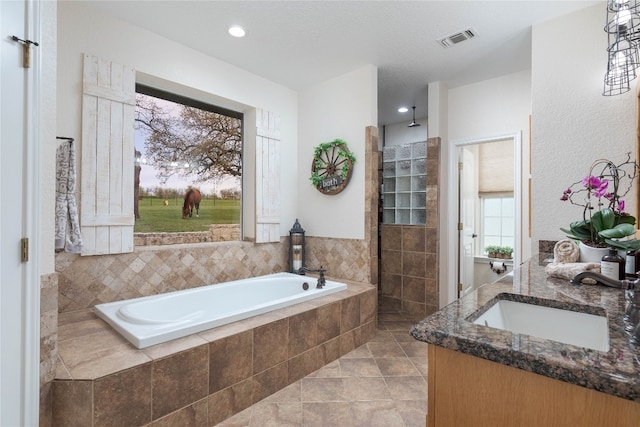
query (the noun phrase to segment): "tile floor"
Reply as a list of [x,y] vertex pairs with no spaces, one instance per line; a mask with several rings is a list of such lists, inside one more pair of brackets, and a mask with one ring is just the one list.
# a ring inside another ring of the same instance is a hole
[[366,427],[382,426],[387,427],[425,427],[427,406],[427,353],[426,344],[415,340],[407,333],[413,322],[393,314],[380,314],[377,333],[374,339],[326,366],[217,425],[225,427],[285,426]]

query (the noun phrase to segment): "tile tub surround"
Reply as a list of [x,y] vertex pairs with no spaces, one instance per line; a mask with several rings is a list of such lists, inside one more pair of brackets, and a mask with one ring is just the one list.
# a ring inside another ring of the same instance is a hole
[[[624,329],[623,317],[625,306],[624,291],[617,289],[595,285],[574,285],[566,280],[548,277],[544,270],[544,263],[538,259],[549,259],[548,255],[536,256],[518,268],[510,275],[493,284],[484,285],[474,292],[449,305],[413,326],[410,331],[411,335],[418,340],[541,375],[598,391],[625,399],[640,402],[640,351],[631,347]],[[594,306],[598,310],[605,309],[608,320],[611,351],[605,352],[587,349],[531,336],[516,334],[506,331],[473,324],[468,318],[500,293],[510,293],[523,296],[552,300],[569,309],[576,304]]]
[[59,362],[53,387],[53,426],[150,425],[214,425],[320,368],[368,341],[376,334],[377,291],[373,285],[348,282],[348,290],[165,343],[137,350],[89,309],[60,315],[59,340]]
[[[64,313],[90,308],[98,304],[185,289],[274,273],[288,271],[288,235],[278,243],[227,242],[137,247],[133,253],[93,256],[82,256],[63,252],[56,254],[56,271],[58,275],[58,311]],[[316,268],[322,265],[330,276],[341,282],[348,281],[367,283],[376,283],[371,280],[370,269],[371,262],[370,245],[367,240],[314,237],[307,236],[307,267]]]

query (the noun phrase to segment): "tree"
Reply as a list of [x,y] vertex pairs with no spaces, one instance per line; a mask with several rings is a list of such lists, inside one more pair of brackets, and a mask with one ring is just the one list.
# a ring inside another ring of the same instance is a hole
[[220,198],[224,200],[240,200],[241,193],[239,188],[230,188],[228,189],[221,189],[220,192]]
[[164,103],[162,107],[157,99],[143,94],[136,94],[136,128],[146,132],[145,147],[148,162],[154,165],[159,179],[164,181],[173,175],[192,178],[197,182],[203,182],[224,176],[241,177],[242,120],[182,104]]

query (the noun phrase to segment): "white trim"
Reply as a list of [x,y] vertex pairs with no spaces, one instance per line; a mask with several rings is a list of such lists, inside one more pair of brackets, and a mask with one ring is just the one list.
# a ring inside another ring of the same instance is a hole
[[[22,201],[25,205],[25,215],[23,235],[30,239],[29,261],[24,264],[24,280],[23,284],[24,302],[22,331],[23,341],[23,366],[22,379],[24,384],[21,409],[24,425],[39,425],[40,381],[40,275],[40,248],[37,242],[41,242],[39,217],[40,209],[40,176],[41,118],[40,114],[42,102],[40,86],[42,71],[41,51],[32,47],[32,66],[27,78],[27,101],[29,105],[26,110],[27,132],[26,162],[23,178],[25,182],[28,196]],[[27,22],[29,37],[33,40],[42,42],[41,19],[41,5],[39,0],[27,0]]]
[[456,151],[459,147],[490,142],[507,139],[512,139],[514,144],[514,186],[515,218],[514,245],[514,265],[519,265],[522,251],[522,241],[521,237],[522,226],[522,130],[513,133],[501,134],[492,136],[451,141],[449,145],[447,202],[447,214],[446,238],[449,243],[448,247],[446,271],[448,278],[440,288],[447,305],[457,299],[457,278],[458,240],[457,236],[458,228],[457,208],[458,158]]

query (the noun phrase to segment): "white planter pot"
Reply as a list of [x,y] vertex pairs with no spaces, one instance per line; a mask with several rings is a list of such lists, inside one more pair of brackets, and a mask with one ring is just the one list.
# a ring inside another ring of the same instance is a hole
[[591,247],[580,242],[579,244],[580,262],[585,263],[591,262],[594,263],[600,263],[602,259],[605,255],[609,253],[609,247],[601,248]]

